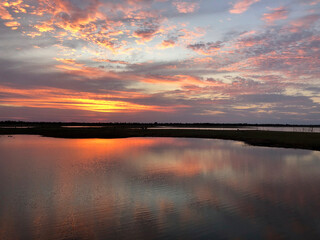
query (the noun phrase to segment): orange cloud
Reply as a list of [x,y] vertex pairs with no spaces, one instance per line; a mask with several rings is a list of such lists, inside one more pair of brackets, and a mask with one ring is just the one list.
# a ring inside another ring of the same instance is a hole
[[69,101],[68,105],[77,108],[84,110],[98,112],[112,112],[131,111],[136,112],[144,110],[148,110],[159,111],[160,109],[155,106],[149,106],[137,104],[121,101],[116,101],[112,100],[112,101],[105,100],[85,99],[71,98],[65,100]]
[[69,74],[83,77],[92,78],[96,78],[108,76],[112,75],[117,77],[117,75],[107,72],[104,71],[100,69],[91,67],[87,67],[83,65],[79,64],[80,65],[76,64],[77,65],[56,65],[56,68],[65,72]]
[[33,26],[40,32],[46,32],[55,30],[55,29],[52,25],[47,23],[42,23],[44,24],[40,24]]
[[[114,42],[118,42],[115,37],[124,33],[122,30],[115,30],[114,28],[121,26],[121,23],[115,22],[108,20],[107,15],[100,10],[104,3],[97,1],[90,1],[87,7],[83,9],[78,7],[70,1],[66,1],[58,0],[53,2],[44,0],[39,0],[39,6],[33,14],[40,16],[46,15],[49,19],[39,24],[32,26],[40,32],[45,32],[54,31],[55,37],[62,41],[65,39],[77,38],[97,45],[115,52],[123,42],[119,42],[119,44],[115,44]],[[33,34],[34,37],[42,34]]]
[[19,23],[15,21],[10,21],[12,22],[5,22],[4,25],[8,27],[9,27],[14,30],[18,28],[19,25],[20,27],[20,23]]
[[[122,98],[124,100],[107,100],[111,98],[117,98],[117,91],[115,95],[107,94],[98,94],[83,92],[76,92],[68,90],[55,88],[39,89],[17,89],[1,86],[0,93],[4,93],[7,95],[13,94],[14,97],[10,97],[2,98],[0,105],[4,106],[19,107],[44,108],[67,109],[75,109],[96,112],[110,113],[113,112],[128,112],[151,111],[169,111],[171,110],[161,106],[137,104],[129,101],[135,98],[133,97]],[[139,94],[135,96],[133,92],[133,96],[138,97],[142,96]],[[15,96],[20,95],[19,99]],[[126,95],[129,96],[128,92]]]
[[159,84],[168,85],[166,84],[175,85],[180,88],[189,88],[189,89],[193,88],[198,89],[204,87],[215,87],[223,85],[225,85],[224,83],[217,81],[212,81],[204,80],[199,77],[187,75],[176,75],[172,76],[164,76],[158,77],[154,76],[150,77],[140,77],[139,81],[147,83]]
[[14,19],[11,14],[10,14],[6,8],[0,5],[0,18],[4,20],[12,20]]
[[[39,21],[34,18],[32,19],[38,22],[30,21],[30,26],[37,30],[36,32],[24,32],[24,34],[33,38],[40,36],[45,32],[51,32],[52,36],[58,39],[61,44],[64,40],[80,39],[93,44],[100,48],[109,50],[116,54],[122,54],[133,48],[126,48],[128,41],[119,38],[123,35],[129,35],[133,30],[131,37],[137,38],[136,42],[140,44],[151,41],[156,35],[164,30],[160,28],[161,17],[158,10],[152,10],[148,11],[144,10],[146,2],[142,1],[128,1],[127,4],[96,1],[96,0],[86,2],[85,7],[79,7],[78,3],[71,1],[59,0],[55,1],[41,0],[31,6],[24,4],[22,0],[15,1],[5,1],[0,4],[1,19],[12,21],[4,23],[13,29],[17,29],[19,23],[22,19],[20,16],[16,18],[11,15],[10,11],[17,13],[23,12],[31,14],[36,15],[43,18]],[[128,25],[135,27],[139,26],[138,30],[124,29]],[[123,22],[123,18],[130,19],[130,23]],[[109,10],[117,8],[116,12]]]
[[233,6],[233,8],[229,10],[230,13],[235,14],[240,14],[248,10],[249,7],[253,4],[260,1],[261,0],[238,0]]
[[173,40],[163,40],[157,47],[160,49],[164,49],[174,47],[175,45],[175,41]]
[[[25,10],[30,6],[26,4],[23,4],[23,0],[10,1],[6,1],[4,0],[0,2],[0,18],[4,20],[14,20],[14,18],[10,13],[8,10],[9,9],[15,13],[20,13],[20,12],[24,13],[28,12]],[[15,21],[13,22],[5,23],[6,26],[10,27],[14,30],[21,25],[17,22]],[[15,22],[15,26],[9,26],[13,24],[14,24]]]
[[66,64],[76,64],[75,61],[75,59],[68,59],[58,58],[54,58],[55,60]]
[[72,59],[53,58],[57,61],[64,63],[64,65],[56,65],[55,67],[60,70],[67,73],[72,75],[90,78],[113,77],[112,78],[118,79],[119,77],[116,73],[105,71],[99,68],[84,66],[86,65],[78,63],[73,59]]

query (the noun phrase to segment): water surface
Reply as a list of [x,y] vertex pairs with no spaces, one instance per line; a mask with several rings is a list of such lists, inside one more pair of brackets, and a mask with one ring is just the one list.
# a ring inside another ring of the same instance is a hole
[[301,150],[246,146],[241,142],[218,140],[159,138],[95,139],[59,139],[34,136],[0,136],[0,239],[171,239],[320,239],[320,152]]
[[152,127],[148,129],[177,129],[184,130],[182,129],[197,130],[221,130],[228,131],[243,130],[252,130],[267,131],[288,132],[303,132],[316,133],[320,133],[320,128],[318,127],[281,127],[277,126],[273,127],[267,126],[255,126],[241,127],[243,126],[235,127],[173,127],[162,126],[158,127]]

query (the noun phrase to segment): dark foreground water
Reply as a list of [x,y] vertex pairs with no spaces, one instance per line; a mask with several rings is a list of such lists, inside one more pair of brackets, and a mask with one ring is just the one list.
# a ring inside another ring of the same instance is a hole
[[268,148],[247,146],[239,142],[218,140],[159,138],[99,139],[58,139],[33,136],[0,136],[0,239],[141,239],[320,239],[320,152],[301,150]]

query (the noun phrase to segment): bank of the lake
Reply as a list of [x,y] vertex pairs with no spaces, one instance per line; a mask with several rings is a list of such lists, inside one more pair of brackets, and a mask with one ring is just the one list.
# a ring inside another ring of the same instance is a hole
[[0,128],[0,135],[9,135],[22,134],[39,135],[48,137],[65,138],[115,138],[138,137],[168,137],[191,138],[197,138],[220,139],[242,141],[247,144],[255,146],[277,147],[316,150],[320,151],[320,133],[300,132],[289,132],[245,130],[206,130],[184,129],[151,129],[140,127],[142,128],[119,127],[115,126],[111,127],[82,127],[66,128],[58,126],[44,126],[46,127],[14,128]]

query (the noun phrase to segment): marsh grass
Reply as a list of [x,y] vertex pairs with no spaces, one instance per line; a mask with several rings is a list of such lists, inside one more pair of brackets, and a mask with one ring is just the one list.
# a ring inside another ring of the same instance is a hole
[[0,128],[0,135],[28,134],[33,135],[39,135],[47,137],[66,138],[115,138],[138,137],[170,137],[193,138],[197,138],[220,139],[242,141],[249,145],[275,147],[294,148],[316,150],[320,150],[320,133],[300,132],[280,132],[276,131],[244,130],[208,130],[186,129],[149,129],[145,127],[140,127],[127,125],[126,127],[120,126],[92,127],[66,128],[54,125],[46,125],[30,128]]

